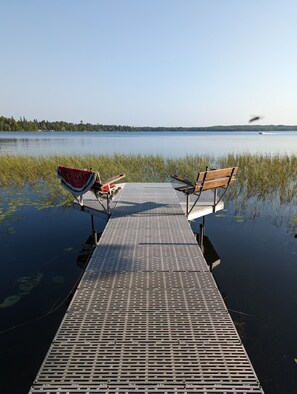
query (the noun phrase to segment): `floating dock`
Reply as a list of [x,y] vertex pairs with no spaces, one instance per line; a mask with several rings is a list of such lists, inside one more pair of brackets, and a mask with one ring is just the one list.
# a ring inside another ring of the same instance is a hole
[[62,394],[129,393],[264,393],[219,291],[186,218],[176,192],[170,183],[134,183],[125,185],[113,203],[111,216],[88,265],[80,283],[31,389],[30,394],[58,393]]

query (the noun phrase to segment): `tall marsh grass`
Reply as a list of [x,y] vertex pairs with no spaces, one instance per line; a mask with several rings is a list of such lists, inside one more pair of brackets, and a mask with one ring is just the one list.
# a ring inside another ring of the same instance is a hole
[[99,172],[103,180],[117,173],[126,172],[125,182],[159,182],[170,181],[170,174],[177,174],[195,180],[197,173],[205,170],[206,166],[220,168],[232,166],[239,166],[239,171],[235,185],[239,193],[244,191],[247,197],[256,196],[261,199],[265,199],[279,191],[281,200],[285,202],[294,199],[297,193],[297,156],[285,156],[253,155],[245,154],[224,156],[220,158],[216,158],[209,156],[188,156],[181,158],[166,158],[156,155],[123,155],[119,154],[114,156],[104,155],[97,156],[95,155],[75,156],[64,155],[39,157],[12,155],[0,155],[0,186],[16,186],[35,185],[43,181],[56,185],[60,184],[55,173],[59,164],[81,168],[91,168]]
[[244,192],[247,198],[255,196],[259,199],[265,200],[274,196],[277,192],[281,202],[286,203],[296,199],[297,195],[297,156],[287,156],[253,155],[243,154],[241,155],[229,155],[220,159],[219,164],[220,167],[227,167],[235,165],[239,165],[239,170],[237,186],[238,190]]
[[170,159],[155,155],[126,155],[118,154],[113,156],[105,155],[95,156],[97,155],[66,155],[37,157],[13,155],[0,155],[0,185],[5,186],[15,185],[22,186],[28,184],[33,185],[43,180],[50,182],[58,183],[56,173],[58,165],[72,166],[79,168],[90,168],[99,172],[103,180],[115,174],[126,172],[125,182],[163,182],[170,179],[170,174],[179,173],[183,172],[192,179],[200,168],[204,169],[209,163],[211,158],[207,157],[199,157],[189,156],[182,159]]
[[72,199],[71,195],[61,188],[56,172],[58,165],[74,166],[80,168],[91,168],[99,172],[103,180],[113,175],[124,172],[126,175],[125,182],[166,182],[171,181],[170,175],[174,173],[195,181],[198,171],[204,171],[206,167],[222,168],[232,166],[239,166],[239,171],[236,182],[232,185],[226,197],[229,201],[234,201],[238,208],[245,209],[252,204],[255,211],[255,202],[272,201],[280,206],[287,204],[297,206],[297,155],[292,156],[233,154],[217,158],[210,156],[186,156],[182,158],[167,158],[156,155],[128,155],[118,154],[113,156],[105,155],[66,155],[37,157],[13,155],[0,155],[0,184],[2,189],[11,190],[22,188],[39,188],[40,193],[42,188],[49,204],[55,205],[58,198],[70,201]]

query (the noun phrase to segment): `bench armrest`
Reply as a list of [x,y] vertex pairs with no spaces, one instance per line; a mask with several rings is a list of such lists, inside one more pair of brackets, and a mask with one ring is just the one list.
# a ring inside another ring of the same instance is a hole
[[182,178],[177,175],[171,175],[172,178],[176,180],[189,186],[194,187],[195,185],[189,180]]
[[114,176],[108,179],[104,182],[104,185],[108,185],[117,181],[125,177],[125,174],[120,174],[115,176]]

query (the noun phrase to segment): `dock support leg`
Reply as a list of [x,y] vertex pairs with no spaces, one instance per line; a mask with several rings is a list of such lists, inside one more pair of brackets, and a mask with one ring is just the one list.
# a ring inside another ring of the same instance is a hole
[[107,212],[108,216],[110,213],[110,200],[111,196],[110,193],[108,193],[107,198]]
[[200,225],[199,240],[198,242],[201,250],[203,254],[204,252],[203,240],[204,238],[205,222],[205,218],[203,215],[203,221]]
[[93,215],[91,215],[91,219],[92,231],[94,242],[95,246],[97,243],[97,235],[94,224],[94,219]]

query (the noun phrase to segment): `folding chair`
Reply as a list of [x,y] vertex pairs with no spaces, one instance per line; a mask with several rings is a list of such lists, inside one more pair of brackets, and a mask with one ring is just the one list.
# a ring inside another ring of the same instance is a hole
[[[73,194],[73,195],[80,205],[83,206],[83,195],[89,190],[93,192],[97,200],[107,214],[110,214],[110,202],[115,194],[120,190],[119,186],[114,184],[125,176],[125,174],[120,174],[108,179],[102,183],[99,173],[92,170],[82,169],[64,166],[58,166],[57,174],[61,181],[61,185]],[[102,198],[106,198],[106,208],[102,202]]]

